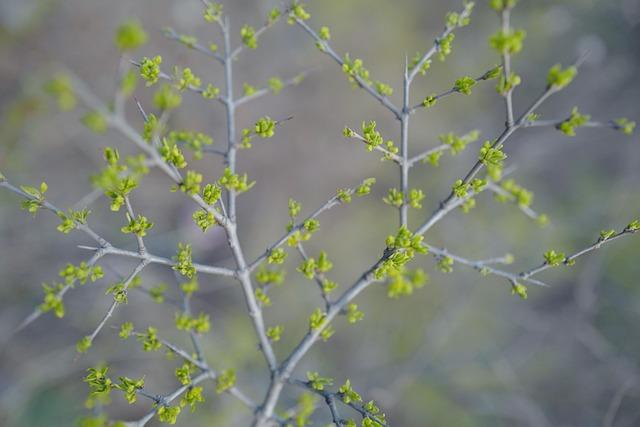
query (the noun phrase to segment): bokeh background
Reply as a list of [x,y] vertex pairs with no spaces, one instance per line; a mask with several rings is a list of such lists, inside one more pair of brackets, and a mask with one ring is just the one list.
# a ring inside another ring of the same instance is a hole
[[[348,377],[365,398],[378,400],[394,426],[640,426],[639,240],[632,236],[580,260],[575,267],[546,272],[542,278],[554,286],[531,290],[527,302],[512,296],[507,282],[457,266],[452,274],[438,273],[430,256],[419,260],[431,276],[427,286],[410,297],[390,301],[382,286],[373,286],[358,301],[366,320],[352,326],[339,319],[333,339],[315,346],[297,370],[297,377],[312,369],[341,382]],[[306,247],[312,253],[325,248],[336,265],[332,275],[345,289],[379,254],[385,237],[396,228],[397,213],[381,201],[388,188],[397,185],[397,168],[340,136],[344,125],[358,127],[362,120],[376,120],[384,136],[398,141],[398,125],[374,99],[350,86],[335,63],[317,51],[301,29],[280,23],[261,38],[259,50],[244,53],[236,66],[238,91],[243,81],[262,87],[272,75],[288,77],[307,70],[314,70],[302,84],[239,109],[239,127],[248,126],[265,113],[276,118],[293,115],[272,140],[256,141],[253,149],[240,152],[239,167],[258,182],[239,202],[241,239],[252,259],[285,230],[288,197],[300,199],[307,214],[341,187],[351,186],[370,175],[379,178],[373,196],[336,209],[321,218],[322,230]],[[221,41],[216,28],[202,21],[199,0],[1,0],[0,5],[0,170],[15,183],[26,184],[50,183],[49,198],[61,207],[71,206],[92,190],[88,177],[101,166],[101,148],[111,144],[127,154],[136,150],[116,131],[97,137],[79,123],[84,109],[60,113],[42,91],[42,84],[60,65],[72,69],[106,101],[113,94],[119,57],[113,43],[113,31],[120,22],[135,16],[152,36],[137,56],[163,54],[164,63],[190,67],[207,82],[222,85],[222,68],[216,63],[161,36],[165,25],[208,41]],[[98,283],[73,290],[66,296],[67,314],[61,321],[48,314],[15,336],[11,333],[41,300],[41,282],[54,280],[65,262],[79,263],[88,255],[76,245],[89,243],[80,232],[65,237],[56,231],[57,217],[42,212],[35,218],[20,210],[17,196],[0,191],[0,424],[9,427],[69,426],[90,412],[83,407],[87,387],[80,381],[86,368],[105,360],[115,375],[145,376],[151,394],[175,390],[174,363],[159,353],[144,353],[134,341],[123,342],[107,327],[88,354],[75,361],[74,343],[96,326],[111,300],[104,290],[132,266],[114,257],[103,260],[108,276]],[[604,129],[580,130],[572,140],[552,129],[520,131],[508,144],[509,164],[517,167],[514,178],[536,193],[534,208],[549,215],[552,223],[542,230],[512,206],[500,204],[485,194],[470,215],[455,212],[430,232],[426,240],[469,258],[480,259],[514,253],[513,272],[540,264],[542,253],[551,247],[570,253],[592,242],[601,229],[621,228],[640,213],[640,140]],[[563,118],[575,104],[598,120],[625,116],[638,121],[640,109],[640,0],[522,1],[513,14],[514,25],[528,30],[524,52],[513,60],[525,83],[515,93],[516,111],[522,111],[544,87],[547,68],[558,62],[569,63],[586,50],[591,52],[576,82],[541,108],[542,118]],[[309,2],[312,26],[329,25],[335,50],[362,58],[374,77],[393,85],[398,100],[404,57],[427,49],[440,31],[445,13],[460,6],[458,1],[430,0],[326,0]],[[206,337],[205,353],[215,369],[236,368],[239,385],[258,401],[268,380],[237,284],[203,275],[194,310],[210,313],[213,329]],[[137,210],[157,223],[146,241],[152,252],[171,257],[179,240],[193,243],[196,261],[231,264],[219,229],[203,235],[190,220],[193,208],[180,193],[169,193],[170,181],[155,170],[132,195]],[[439,133],[480,130],[485,138],[496,137],[503,125],[503,104],[490,83],[479,85],[471,96],[454,96],[412,117],[412,153],[436,144]],[[481,74],[499,60],[486,43],[499,22],[484,0],[480,0],[470,26],[457,32],[453,54],[414,83],[414,101],[450,87],[456,77]],[[272,294],[274,305],[265,310],[268,324],[285,324],[284,340],[275,346],[281,359],[304,334],[309,313],[321,303],[315,286],[295,271],[297,256],[291,253],[286,283]],[[412,185],[427,192],[424,210],[412,212],[411,223],[417,226],[445,195],[452,182],[473,164],[475,148],[455,158],[445,156],[439,169],[426,166],[413,170]],[[161,335],[187,347],[189,338],[175,329],[173,305],[157,305],[142,293],[133,293],[109,324],[131,320],[141,328],[157,325]],[[211,134],[219,148],[225,146],[224,108],[187,94],[182,107],[169,120],[172,129],[191,129]],[[193,415],[183,411],[182,425],[247,426],[250,414],[227,395],[217,396],[208,384],[205,405]],[[258,26],[275,1],[236,0],[224,3],[237,37],[243,23]],[[104,198],[92,204],[91,224],[119,246],[134,248],[136,243],[119,232],[123,216],[110,213]],[[130,407],[118,396],[107,411],[119,419],[137,419],[149,410],[148,400]],[[177,293],[168,269],[150,267],[143,273],[144,286],[169,283],[169,299]],[[224,167],[215,157],[193,162],[211,181]],[[299,389],[284,394],[281,409],[294,405]],[[320,405],[314,425],[328,424],[328,411]],[[136,127],[142,123],[131,101],[126,112]],[[139,86],[136,95],[148,106],[152,91]]]

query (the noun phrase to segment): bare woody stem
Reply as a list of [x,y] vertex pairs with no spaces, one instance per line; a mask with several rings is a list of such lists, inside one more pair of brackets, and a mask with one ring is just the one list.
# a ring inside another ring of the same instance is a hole
[[[277,368],[277,361],[271,344],[267,336],[261,309],[255,297],[250,270],[245,259],[237,234],[236,215],[236,192],[228,189],[227,208],[229,222],[225,228],[227,239],[237,265],[237,277],[242,287],[247,308],[259,342],[260,347],[271,373]],[[236,155],[237,151],[235,117],[235,102],[233,92],[233,70],[232,66],[234,55],[230,45],[230,21],[226,19],[221,26],[224,40],[224,69],[226,89],[227,135],[228,140],[226,161],[231,173],[236,173]]]

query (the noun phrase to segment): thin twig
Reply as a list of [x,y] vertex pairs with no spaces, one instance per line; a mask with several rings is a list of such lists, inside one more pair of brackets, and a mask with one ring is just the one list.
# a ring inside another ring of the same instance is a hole
[[[562,263],[563,264],[568,266],[573,265],[576,259],[589,253],[601,248],[603,245],[608,244],[625,236],[635,234],[638,230],[628,227],[606,239],[599,238],[596,242],[584,248],[565,258]],[[546,261],[538,266],[527,271],[522,272],[518,275],[522,279],[527,279],[534,275],[536,275],[548,269],[554,267]]]
[[[193,43],[189,43],[189,47],[194,50],[216,60],[221,64],[224,64],[224,58],[219,54],[209,49],[202,45],[197,42]],[[162,34],[169,39],[182,43],[180,36],[173,28],[167,28],[161,32]]]
[[[251,101],[258,99],[271,93],[274,93],[272,89],[268,87],[264,87],[266,88],[259,89],[248,95],[238,98],[235,102],[236,106],[239,106]],[[292,86],[298,85],[311,71],[305,71],[297,75],[282,82],[282,89]]]
[[[434,95],[432,99],[434,102],[460,92],[456,86],[454,86],[449,89],[439,94]],[[489,80],[487,76],[490,71],[493,70],[489,70],[480,76],[473,79],[476,83]],[[422,103],[417,104],[410,108],[411,114],[415,113],[418,109],[422,108],[426,108],[424,102],[420,102]]]
[[[296,23],[308,34],[314,39],[316,43],[320,43],[323,47],[323,52],[328,55],[342,67],[344,66],[344,61],[334,50],[326,40],[321,39],[319,35],[305,22],[295,17],[294,18]],[[366,82],[359,76],[355,75],[354,78],[355,82],[363,89],[377,100],[394,114],[396,118],[400,119],[401,115],[401,111],[390,101],[388,97],[379,94],[371,85]]]

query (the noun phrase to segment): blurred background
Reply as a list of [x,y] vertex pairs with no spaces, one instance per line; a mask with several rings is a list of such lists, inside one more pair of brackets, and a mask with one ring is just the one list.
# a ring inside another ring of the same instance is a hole
[[[430,274],[429,284],[409,297],[390,301],[383,286],[373,286],[357,300],[366,318],[355,326],[338,319],[334,338],[313,348],[296,372],[300,379],[310,369],[341,382],[348,377],[365,398],[378,400],[393,426],[640,426],[639,239],[631,236],[579,260],[576,266],[542,273],[550,288],[530,288],[528,301],[512,296],[508,282],[458,266],[448,275],[436,270],[431,256],[418,261]],[[344,125],[358,128],[362,120],[376,120],[384,136],[398,142],[398,124],[373,98],[351,87],[337,65],[319,52],[301,29],[281,22],[262,36],[258,50],[243,53],[236,65],[236,92],[246,82],[262,88],[271,76],[286,78],[312,70],[302,84],[244,106],[238,112],[238,127],[248,127],[263,115],[279,118],[294,116],[269,140],[256,140],[253,148],[239,153],[239,169],[258,182],[239,202],[240,237],[250,260],[284,233],[288,197],[302,201],[305,216],[336,192],[371,175],[379,178],[372,195],[321,216],[321,231],[306,246],[311,255],[325,248],[336,266],[331,275],[345,289],[379,256],[385,237],[397,228],[397,211],[381,202],[388,188],[397,186],[397,168],[341,136]],[[13,183],[37,185],[45,178],[49,184],[48,198],[60,207],[71,207],[92,190],[88,177],[101,167],[102,146],[116,146],[124,153],[136,153],[134,147],[115,131],[97,137],[80,123],[84,108],[61,113],[44,94],[41,86],[61,65],[73,70],[107,103],[114,93],[119,54],[113,43],[113,31],[123,20],[138,18],[151,37],[135,57],[162,54],[166,71],[171,65],[189,66],[206,82],[222,85],[222,68],[215,62],[161,36],[162,27],[197,36],[204,43],[222,41],[216,27],[203,21],[199,0],[1,0],[0,5],[0,169]],[[148,392],[160,395],[175,390],[175,361],[167,361],[162,352],[145,354],[134,340],[124,342],[107,326],[88,353],[75,361],[75,343],[95,327],[112,301],[105,289],[133,266],[115,257],[104,258],[105,279],[66,294],[67,316],[57,320],[50,312],[16,335],[11,333],[42,299],[41,283],[53,281],[66,262],[78,263],[89,257],[78,245],[91,243],[78,231],[65,237],[56,231],[57,217],[43,211],[35,218],[20,209],[18,197],[0,191],[0,422],[1,426],[70,426],[91,412],[83,407],[87,389],[81,380],[89,366],[108,361],[113,376],[145,377]],[[571,253],[591,243],[602,229],[621,228],[640,214],[640,145],[637,137],[602,129],[580,130],[574,139],[552,129],[524,129],[507,143],[508,165],[517,166],[514,179],[536,193],[533,208],[550,216],[550,225],[541,229],[512,205],[499,204],[487,193],[470,215],[454,212],[426,235],[428,242],[474,260],[515,254],[514,272],[540,264],[543,252],[551,248]],[[527,30],[525,50],[513,62],[524,83],[515,93],[516,112],[522,112],[544,88],[547,70],[556,63],[568,64],[585,51],[591,52],[576,81],[539,110],[543,118],[565,118],[574,105],[597,119],[640,118],[640,0],[520,1],[512,23]],[[461,8],[458,1],[430,0],[326,0],[308,2],[312,27],[330,26],[335,50],[362,58],[374,78],[391,84],[399,101],[404,58],[427,50],[443,26],[445,12]],[[259,401],[268,381],[239,287],[232,281],[203,275],[193,309],[210,314],[213,328],[205,337],[205,353],[214,369],[236,368],[239,387]],[[195,261],[232,266],[220,229],[203,235],[191,220],[193,208],[160,172],[152,171],[132,194],[136,210],[156,223],[146,242],[154,254],[172,256],[179,240],[193,243]],[[414,154],[438,143],[437,135],[451,131],[461,134],[477,128],[485,138],[497,137],[504,124],[503,104],[491,82],[478,85],[471,96],[453,96],[412,117],[410,143]],[[457,31],[453,53],[443,64],[438,61],[413,86],[413,100],[448,89],[458,76],[479,76],[499,60],[486,41],[499,22],[484,0],[479,1],[470,26]],[[283,359],[306,331],[306,317],[321,303],[316,286],[294,270],[299,258],[290,250],[287,280],[272,293],[273,306],[265,309],[267,325],[284,324],[285,334],[275,351]],[[410,183],[427,194],[423,210],[411,212],[411,224],[419,225],[447,193],[453,181],[472,167],[478,147],[470,148],[456,158],[445,155],[438,170],[426,164],[413,170]],[[139,329],[157,325],[161,336],[188,348],[189,338],[175,328],[173,305],[155,303],[142,293],[133,293],[108,324],[132,321]],[[217,148],[225,148],[225,115],[222,105],[185,93],[183,105],[170,119],[170,129],[190,129],[212,135]],[[183,410],[181,425],[246,426],[251,414],[228,395],[216,396],[212,384],[206,384],[206,403],[195,415]],[[276,0],[225,1],[237,45],[242,24],[259,26]],[[124,218],[110,212],[104,197],[91,205],[91,224],[117,246],[135,249],[135,240],[118,232]],[[137,419],[149,410],[149,400],[130,406],[116,395],[107,412],[116,419]],[[172,273],[153,265],[142,274],[143,287],[168,283],[167,301],[178,296]],[[216,157],[192,162],[210,181],[220,175],[223,165]],[[300,390],[285,391],[280,410],[294,405]],[[135,95],[149,107],[153,91],[140,84]],[[321,402],[313,425],[326,425],[331,418]],[[132,100],[126,114],[139,130],[143,124]]]

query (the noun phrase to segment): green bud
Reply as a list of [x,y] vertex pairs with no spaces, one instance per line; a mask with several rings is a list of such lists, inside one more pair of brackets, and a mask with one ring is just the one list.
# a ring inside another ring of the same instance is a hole
[[272,138],[275,134],[276,122],[269,117],[267,116],[261,118],[257,121],[255,125],[254,130],[256,134],[263,138]]
[[577,74],[577,69],[574,65],[563,69],[560,64],[555,64],[550,70],[547,77],[547,80],[549,87],[558,90],[562,89],[571,83]]
[[220,89],[212,84],[208,84],[204,91],[202,93],[203,98],[208,99],[213,99],[218,98],[218,97],[220,93]]
[[527,291],[527,287],[519,283],[513,283],[512,286],[512,293],[513,295],[517,295],[521,298],[525,300],[528,298]]
[[315,390],[322,391],[327,387],[333,385],[333,379],[329,378],[322,377],[316,372],[307,372],[307,377],[309,385]]
[[467,95],[471,94],[471,90],[476,83],[476,80],[468,76],[463,77],[455,81],[454,88],[457,92]]
[[119,337],[122,339],[128,339],[134,331],[134,327],[133,323],[129,322],[126,322],[121,325],[119,333]]
[[65,74],[60,73],[55,75],[52,79],[45,84],[44,88],[47,93],[55,97],[58,105],[61,110],[66,111],[72,110],[77,105],[77,99],[72,86],[71,78]]
[[481,78],[481,80],[489,80],[497,78],[501,75],[502,71],[502,65],[498,65],[493,68],[485,73]]
[[140,67],[140,76],[146,81],[146,85],[151,86],[156,83],[159,79],[160,71],[160,65],[162,62],[162,56],[156,56],[153,58],[144,57],[141,62]]
[[352,388],[350,381],[347,379],[343,385],[339,389],[339,393],[342,400],[345,404],[349,404],[353,402],[361,402],[362,400],[361,396],[356,392]]
[[455,196],[459,198],[464,198],[468,193],[469,187],[470,189],[470,184],[465,182],[461,179],[457,179],[452,187],[452,191]]
[[183,407],[189,405],[192,413],[194,412],[197,404],[205,401],[202,395],[203,387],[199,386],[193,386],[188,389],[181,400],[180,405]]
[[100,113],[96,111],[92,111],[84,115],[81,120],[84,125],[89,129],[98,134],[105,134],[108,129],[108,125],[106,119]]
[[196,271],[195,267],[193,266],[191,254],[191,245],[179,243],[178,246],[178,251],[177,255],[173,259],[177,262],[172,268],[177,271],[184,276],[191,278],[195,275]]
[[91,336],[86,336],[79,340],[76,344],[76,351],[79,353],[85,353],[88,351],[92,344]]
[[220,394],[221,393],[230,389],[235,386],[236,380],[236,375],[234,369],[228,369],[220,372],[219,376],[216,379],[216,393]]
[[391,96],[393,93],[393,89],[388,85],[379,81],[374,82],[374,86],[377,92],[381,95],[386,97],[387,96]]
[[240,34],[242,39],[242,43],[246,46],[252,49],[257,49],[257,40],[255,30],[252,26],[248,25],[244,25],[241,29]]
[[358,310],[358,308],[357,304],[352,303],[347,306],[346,314],[348,322],[352,324],[356,323],[364,318],[364,314],[363,312]]
[[284,88],[284,84],[280,78],[276,77],[273,77],[269,79],[268,84],[269,88],[273,94],[277,94]]
[[115,43],[119,50],[124,51],[136,49],[146,43],[148,38],[146,33],[139,22],[134,20],[131,20],[122,24],[117,28],[115,38]]
[[323,40],[327,41],[331,39],[331,36],[329,28],[326,26],[322,26],[319,31],[319,37]]
[[154,104],[158,109],[163,110],[169,110],[174,109],[180,106],[182,99],[180,92],[175,89],[171,85],[165,84],[158,89],[154,95]]
[[522,50],[524,38],[526,37],[526,33],[523,29],[513,30],[514,29],[504,30],[501,29],[491,36],[489,40],[490,47],[502,54],[517,54]]
[[273,327],[269,327],[266,332],[267,336],[271,342],[276,342],[280,341],[282,334],[284,330],[284,326],[278,325]]
[[221,22],[221,20],[223,9],[223,5],[218,3],[211,3],[207,2],[205,11],[203,16],[206,21],[210,23],[215,22]]
[[179,67],[174,67],[174,74],[175,86],[178,90],[183,91],[189,88],[199,88],[201,84],[201,79],[194,74],[190,68],[185,68],[181,70]]
[[636,123],[625,118],[621,118],[614,121],[615,126],[616,125],[617,129],[621,130],[624,134],[628,135],[632,135],[636,126]]
[[177,406],[172,407],[163,405],[158,408],[156,413],[160,422],[166,423],[171,425],[176,424],[178,415],[180,414],[181,408]]
[[569,118],[559,124],[556,128],[568,136],[575,136],[575,128],[586,125],[585,124],[592,118],[588,115],[584,115],[579,112],[577,107],[574,107]]
[[545,263],[551,266],[558,266],[566,262],[566,258],[565,254],[561,252],[557,252],[554,250],[550,250],[546,252],[545,251],[544,257]]
[[429,108],[436,104],[437,98],[438,97],[434,94],[431,94],[433,95],[428,96],[423,100],[422,104],[425,108]]

